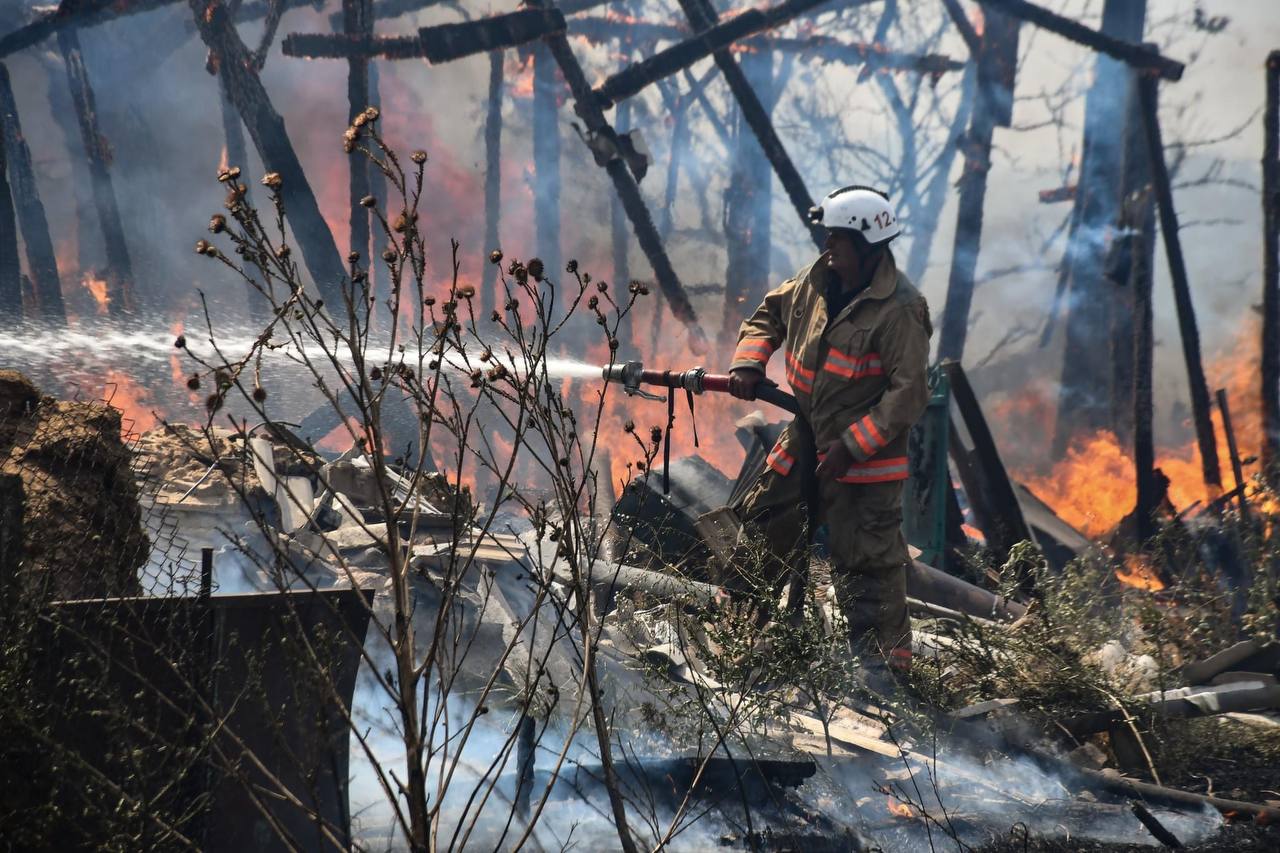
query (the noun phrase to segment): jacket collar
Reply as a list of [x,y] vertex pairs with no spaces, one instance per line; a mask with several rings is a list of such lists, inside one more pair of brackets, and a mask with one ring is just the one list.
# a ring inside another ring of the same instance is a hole
[[[891,249],[886,249],[872,277],[870,285],[862,292],[857,295],[851,304],[855,305],[870,299],[886,299],[895,292],[898,281],[896,263]],[[826,284],[828,253],[824,252],[806,271],[805,277],[811,287],[820,294],[825,293]]]

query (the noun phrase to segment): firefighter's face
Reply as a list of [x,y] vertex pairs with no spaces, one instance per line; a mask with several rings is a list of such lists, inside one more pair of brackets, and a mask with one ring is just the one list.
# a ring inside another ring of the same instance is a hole
[[845,281],[852,281],[860,274],[865,260],[864,245],[845,229],[833,229],[827,231],[824,247],[829,256],[828,266]]

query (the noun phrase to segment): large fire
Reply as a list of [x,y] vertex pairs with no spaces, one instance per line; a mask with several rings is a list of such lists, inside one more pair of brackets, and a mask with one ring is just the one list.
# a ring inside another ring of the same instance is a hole
[[[1090,536],[1101,536],[1115,527],[1135,507],[1136,489],[1132,449],[1121,446],[1113,432],[1103,431],[1077,439],[1068,450],[1067,456],[1045,474],[1015,468],[1015,476],[1068,522]],[[1211,361],[1206,371],[1214,387],[1226,387],[1239,453],[1247,460],[1260,451],[1262,435],[1260,390],[1257,348],[1257,327],[1246,330],[1230,353]],[[1205,485],[1195,441],[1190,439],[1184,446],[1157,451],[1156,464],[1170,480],[1169,499],[1178,510],[1218,497],[1218,492]],[[1237,485],[1233,479],[1227,441],[1220,412],[1215,409],[1212,415],[1224,489],[1231,490]]]

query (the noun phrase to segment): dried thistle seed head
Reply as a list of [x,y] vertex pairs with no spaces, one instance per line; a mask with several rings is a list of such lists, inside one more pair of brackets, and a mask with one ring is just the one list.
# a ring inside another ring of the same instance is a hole
[[496,265],[500,264],[503,258],[503,252],[499,249],[493,249],[489,256],[490,263]]
[[426,296],[423,301],[424,305],[429,306],[427,307],[433,306],[436,302],[436,298],[433,296]]
[[501,318],[500,314],[497,310],[491,311],[490,320],[491,322],[496,323],[500,322]]
[[492,351],[489,347],[485,347],[479,356],[479,360],[482,362],[488,362],[492,357]]
[[267,392],[260,386],[258,386],[253,389],[252,396],[255,402],[262,403],[267,399]]
[[566,270],[569,274],[573,274],[577,272],[578,268],[578,263],[576,259],[571,259],[566,266]]
[[582,280],[584,284],[589,284],[591,281],[591,275],[587,272],[583,272],[581,276]]
[[514,298],[510,298],[506,301],[504,306],[506,310],[513,312],[517,310],[519,306],[518,300]]
[[200,378],[198,374],[193,374],[187,379],[186,386],[193,391],[200,389]]
[[380,112],[377,107],[369,106],[364,110],[362,115],[365,117],[366,121],[372,122],[378,120],[380,116]]
[[223,406],[223,396],[219,393],[210,394],[206,399],[205,404],[206,409],[211,412],[216,412]]
[[489,370],[487,375],[490,380],[496,380],[505,377],[507,373],[505,366],[501,364],[494,364]]
[[392,224],[392,229],[398,233],[403,233],[408,229],[409,217],[402,211],[395,219]]
[[352,251],[348,254],[347,259],[350,264],[355,264],[359,262],[361,258],[360,253],[356,251]]
[[587,300],[587,305],[589,309],[594,310],[598,307],[599,300],[597,296],[592,296]]
[[456,292],[459,297],[469,299],[474,297],[476,291],[474,286],[467,284],[458,287]]
[[539,258],[535,257],[528,262],[527,266],[528,274],[537,281],[541,281],[545,270],[544,262]]
[[373,208],[376,204],[376,200],[374,196],[370,195],[365,195],[360,201],[361,206],[368,208]]
[[261,179],[261,183],[271,189],[280,189],[283,184],[283,180],[280,174],[276,172],[269,172]]
[[611,353],[616,352],[619,348],[619,340],[615,337],[610,337],[608,341],[608,346]]
[[368,120],[365,115],[362,113],[356,116],[353,121],[351,127],[352,129],[361,128],[366,124]]
[[204,240],[198,240],[195,245],[195,252],[199,255],[208,255],[213,246]]
[[647,471],[647,464],[643,461],[636,461],[636,468],[641,472]]
[[397,256],[395,250],[391,248],[387,248],[382,253],[382,258],[385,262],[390,263],[394,262]]
[[629,419],[623,423],[623,427],[624,431],[628,433],[633,433],[635,430],[635,422]]
[[419,166],[423,164],[429,159],[426,151],[418,149],[412,152],[410,156],[411,161]]
[[208,228],[210,232],[215,234],[222,233],[226,227],[226,217],[221,214],[215,214],[211,216]]
[[232,167],[220,169],[218,173],[218,181],[225,183],[234,180],[240,176],[241,172],[240,167]]
[[662,429],[658,426],[652,426],[650,430],[650,438],[653,444],[661,443],[662,438]]
[[602,280],[602,281],[597,282],[596,286],[598,291],[602,293],[607,292],[608,288],[607,282]]
[[289,246],[283,244],[277,248],[275,252],[276,257],[282,260],[286,259],[291,255],[291,250]]
[[369,377],[373,381],[381,381],[383,377],[383,373],[381,369],[375,366],[370,371]]
[[174,347],[178,349],[183,349],[186,347],[187,343],[184,335],[180,334],[175,338]]

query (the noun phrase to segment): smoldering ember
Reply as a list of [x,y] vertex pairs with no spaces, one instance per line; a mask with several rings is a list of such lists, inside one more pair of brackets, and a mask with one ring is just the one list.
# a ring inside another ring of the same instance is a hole
[[454,0],[0,0],[0,845],[6,849],[1007,851],[1280,850],[1280,23],[1272,0],[530,0],[507,5]]

